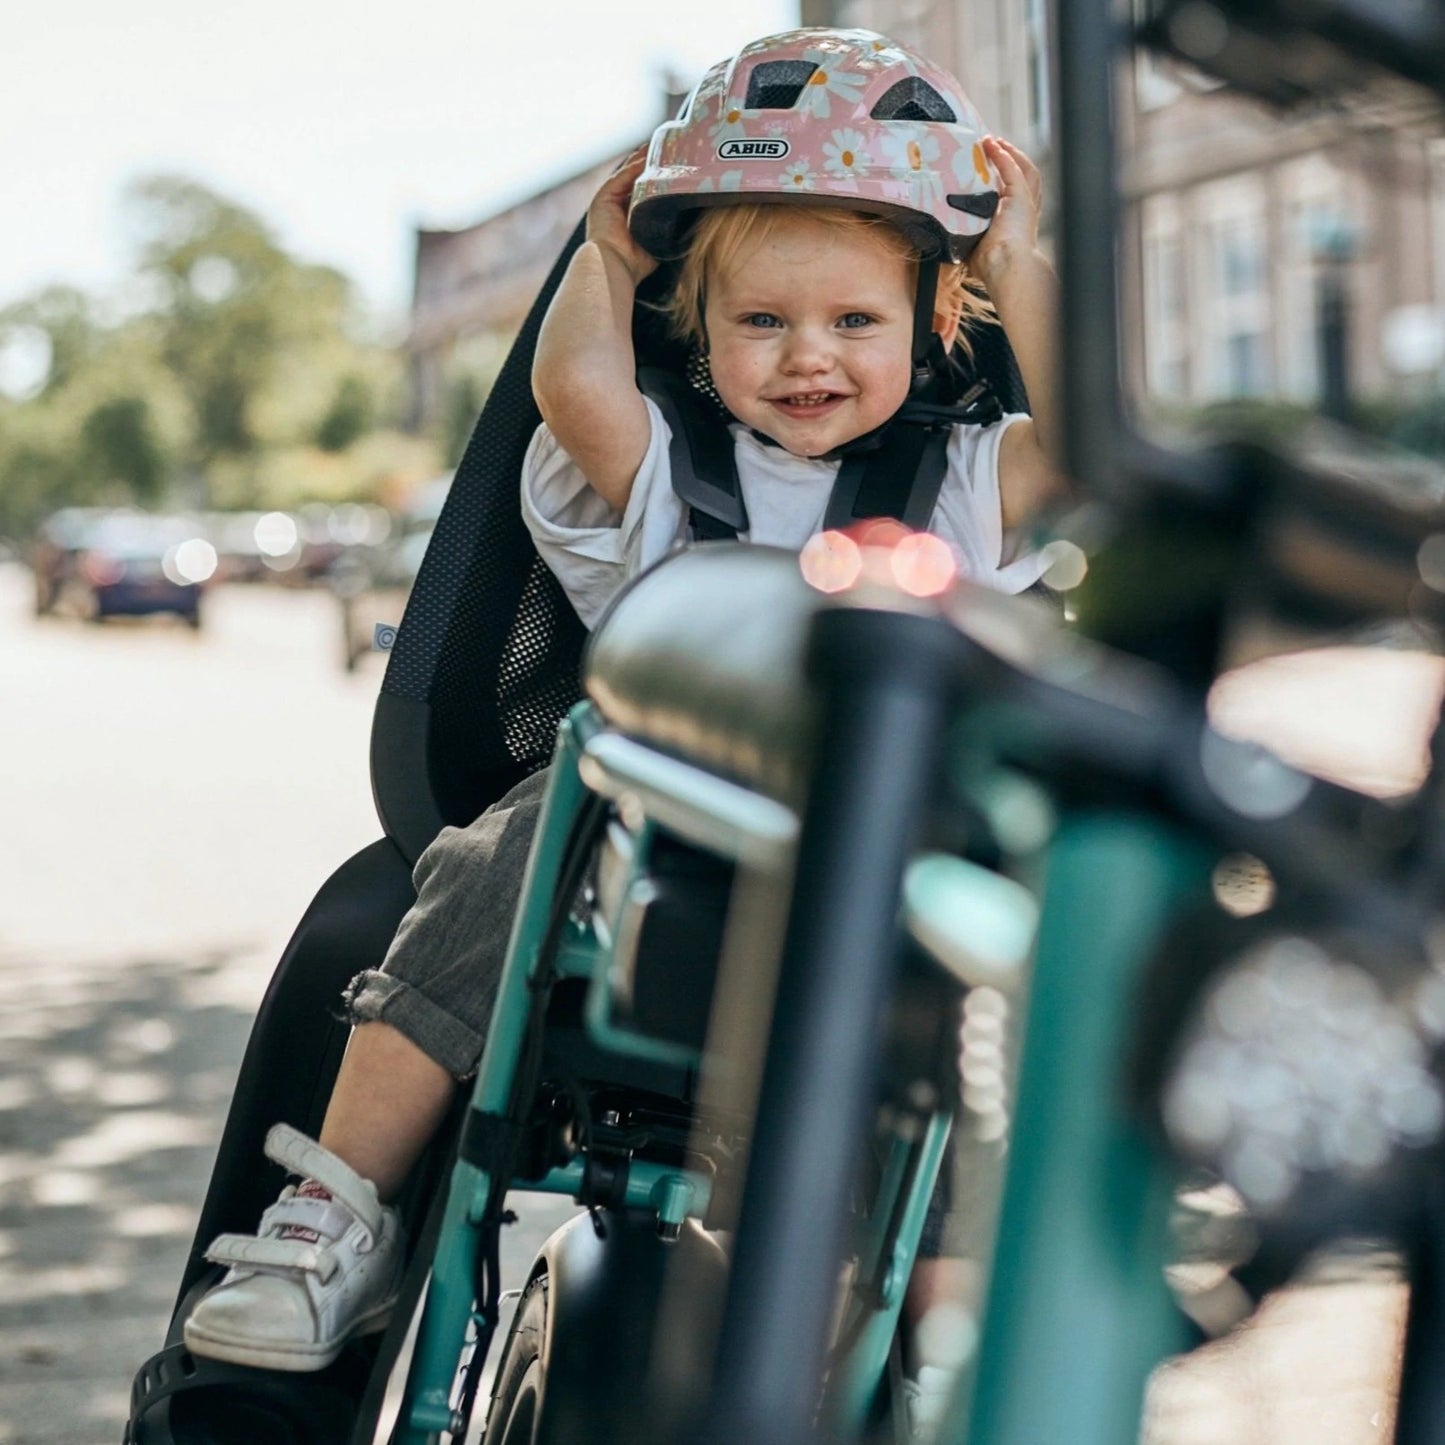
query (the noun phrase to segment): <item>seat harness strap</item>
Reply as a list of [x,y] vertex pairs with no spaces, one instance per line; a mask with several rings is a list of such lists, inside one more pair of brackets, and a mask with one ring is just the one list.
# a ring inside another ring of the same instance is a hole
[[849,455],[842,459],[825,514],[824,529],[841,531],[856,522],[874,518],[892,518],[919,532],[928,529],[947,468],[948,429],[934,425],[904,423],[891,428],[885,441],[874,451]]
[[641,368],[638,373],[639,388],[658,405],[670,429],[669,457],[673,488],[688,513],[688,538],[695,541],[733,540],[750,528],[736,468],[733,438],[721,418],[687,380],[661,368]]
[[[1003,414],[989,387],[979,382],[953,405],[907,401],[892,421],[858,448],[843,454],[825,514],[824,528],[841,529],[870,518],[891,517],[916,530],[925,530],[930,523],[947,470],[947,445],[953,426],[963,422],[987,425]],[[638,374],[639,388],[656,403],[670,429],[669,457],[673,489],[687,512],[690,541],[734,540],[750,528],[737,471],[733,438],[723,417],[685,378],[659,368],[641,368]]]

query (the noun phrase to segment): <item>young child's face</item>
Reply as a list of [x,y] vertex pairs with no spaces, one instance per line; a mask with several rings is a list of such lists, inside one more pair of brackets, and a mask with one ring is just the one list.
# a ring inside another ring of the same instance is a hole
[[827,228],[800,210],[787,212],[768,240],[741,252],[722,273],[707,275],[705,315],[711,373],[718,393],[733,415],[797,456],[819,456],[883,424],[905,400],[910,386],[914,294],[908,266],[884,241],[864,230]]

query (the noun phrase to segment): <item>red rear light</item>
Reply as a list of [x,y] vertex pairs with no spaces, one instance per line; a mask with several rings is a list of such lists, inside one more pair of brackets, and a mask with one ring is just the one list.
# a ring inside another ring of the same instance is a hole
[[86,579],[96,586],[111,585],[121,580],[125,572],[124,564],[118,559],[101,551],[90,551],[85,554],[81,562],[81,570]]

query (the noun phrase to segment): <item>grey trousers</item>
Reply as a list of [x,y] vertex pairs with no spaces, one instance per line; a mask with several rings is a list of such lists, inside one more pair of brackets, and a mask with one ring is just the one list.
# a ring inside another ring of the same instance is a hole
[[475,1072],[485,1042],[548,774],[545,769],[527,778],[465,828],[445,827],[418,860],[413,876],[418,897],[402,922],[380,969],[357,974],[343,996],[352,1023],[384,1020],[459,1080]]
[[[344,997],[352,1023],[385,1020],[459,1080],[474,1073],[484,1046],[547,779],[545,770],[525,779],[466,828],[446,827],[420,857],[413,873],[418,899],[402,922],[380,969],[361,972],[349,984]],[[949,1200],[955,1150],[950,1147],[928,1214],[920,1251],[924,1258],[942,1253],[954,1219]]]

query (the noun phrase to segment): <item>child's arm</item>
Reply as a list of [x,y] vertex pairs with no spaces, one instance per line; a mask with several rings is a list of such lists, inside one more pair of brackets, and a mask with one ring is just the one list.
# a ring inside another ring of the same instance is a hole
[[657,263],[633,241],[626,224],[627,204],[644,159],[639,151],[602,185],[587,214],[587,238],[573,257],[545,315],[534,355],[531,386],[543,419],[590,484],[616,511],[625,509],[634,480],[649,443],[650,426],[646,406],[636,384],[631,331],[635,288]]
[[1067,491],[1067,483],[1059,469],[1062,453],[1055,393],[1057,281],[1052,268],[1037,246],[1037,231],[1042,187],[1038,171],[1023,152],[994,136],[983,143],[1001,178],[1001,204],[993,222],[969,261],[970,270],[984,283],[1015,354],[1030,401],[1032,420],[1008,427],[1002,442],[998,467],[1004,527],[1017,526]]

